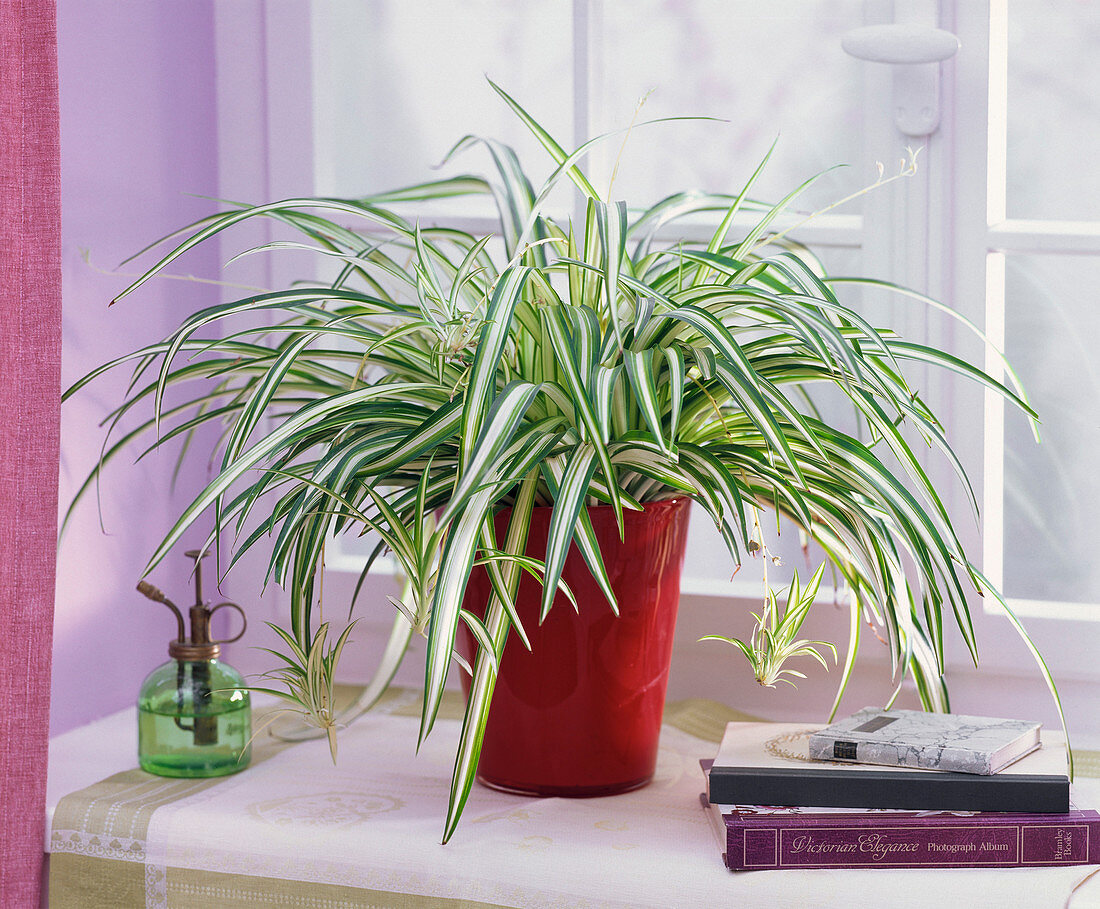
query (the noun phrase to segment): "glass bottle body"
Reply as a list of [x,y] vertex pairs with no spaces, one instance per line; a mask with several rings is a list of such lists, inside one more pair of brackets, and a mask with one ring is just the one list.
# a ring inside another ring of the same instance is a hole
[[251,710],[249,693],[239,672],[215,659],[197,661],[171,660],[154,670],[143,683],[138,698],[138,745],[140,766],[146,771],[163,776],[194,778],[222,776],[240,771],[248,765],[251,754]]

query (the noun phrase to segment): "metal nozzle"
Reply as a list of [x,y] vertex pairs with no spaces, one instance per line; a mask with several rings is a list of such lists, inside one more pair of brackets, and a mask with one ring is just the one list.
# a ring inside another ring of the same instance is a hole
[[148,599],[161,603],[169,607],[176,616],[178,627],[178,633],[177,640],[182,644],[186,639],[185,623],[181,611],[157,587],[142,579],[137,585],[137,590]]

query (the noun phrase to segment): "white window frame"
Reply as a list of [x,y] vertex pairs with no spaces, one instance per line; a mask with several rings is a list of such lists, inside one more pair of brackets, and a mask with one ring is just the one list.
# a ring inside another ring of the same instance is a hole
[[[988,4],[955,2],[955,30],[965,47],[985,50],[959,62],[963,69],[956,83],[959,112],[954,143],[957,163],[956,189],[959,213],[956,228],[956,247],[960,260],[971,267],[959,267],[956,279],[956,299],[982,301],[982,312],[967,314],[977,317],[991,344],[986,353],[985,368],[994,378],[1005,379],[1003,364],[993,348],[1005,349],[1005,254],[1032,253],[1071,255],[1100,255],[1100,223],[1066,221],[1010,219],[1006,215],[1007,149],[1008,0],[993,0]],[[982,500],[984,504],[983,567],[988,577],[999,586],[1004,578],[1004,453],[1005,401],[990,390],[984,400]],[[1093,623],[1100,622],[1100,603],[1073,603],[1009,597],[1008,604],[1017,616]],[[986,181],[966,178],[985,169]],[[991,611],[997,611],[996,605],[986,604]]]

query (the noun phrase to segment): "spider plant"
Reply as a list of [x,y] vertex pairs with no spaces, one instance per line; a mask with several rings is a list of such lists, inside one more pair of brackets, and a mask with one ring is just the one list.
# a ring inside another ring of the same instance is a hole
[[[147,414],[104,449],[104,462],[146,434],[150,450],[188,437],[205,424],[222,426],[216,472],[152,553],[146,573],[160,562],[189,527],[212,512],[211,540],[233,534],[235,559],[262,541],[270,547],[269,577],[290,590],[290,619],[283,633],[292,693],[322,727],[332,726],[331,697],[308,676],[332,668],[318,605],[320,565],[329,535],[374,530],[409,579],[373,693],[383,688],[412,633],[427,636],[420,742],[431,732],[455,656],[456,629],[465,622],[478,643],[443,837],[453,834],[472,784],[501,654],[510,633],[528,641],[513,604],[521,571],[535,572],[543,582],[542,614],[550,610],[567,551],[575,543],[612,607],[616,605],[585,506],[599,502],[621,512],[674,496],[691,496],[714,521],[735,564],[752,547],[745,511],[764,507],[785,516],[816,543],[846,586],[853,620],[836,699],[850,676],[863,620],[883,629],[897,675],[911,674],[927,709],[947,709],[942,673],[945,615],[976,655],[967,591],[989,589],[963,551],[950,516],[913,449],[914,441],[939,449],[973,492],[934,415],[905,379],[906,363],[946,369],[994,390],[1034,419],[1021,393],[948,354],[876,327],[843,300],[852,279],[829,278],[811,253],[775,231],[775,221],[813,178],[772,206],[752,200],[752,186],[766,159],[738,195],[676,193],[641,211],[600,196],[580,166],[595,141],[568,152],[506,93],[493,87],[551,158],[552,174],[536,189],[511,148],[491,139],[464,137],[448,157],[481,145],[493,160],[492,176],[459,175],[364,199],[300,198],[224,210],[171,236],[171,248],[118,296],[129,296],[192,248],[245,221],[270,218],[295,237],[261,247],[272,255],[313,253],[328,275],[197,311],[166,339],[106,364],[68,389],[70,396],[105,370],[130,364],[134,380],[109,423]],[[417,222],[425,205],[455,196],[488,196],[500,215],[494,237]],[[811,402],[822,387],[844,396],[862,420],[862,438],[824,421]],[[474,564],[486,565],[494,593],[482,619],[462,609],[463,591]],[[547,197],[568,180],[586,204],[579,223],[559,223],[547,214]],[[544,557],[525,557],[528,515],[536,504],[554,506]],[[719,221],[708,243],[675,236],[677,220],[703,212]],[[497,539],[492,516],[506,505],[513,508],[505,537]]]
[[815,600],[826,565],[821,564],[803,590],[796,569],[793,574],[785,607],[780,611],[777,592],[769,586],[761,614],[751,613],[756,623],[749,643],[737,638],[714,634],[702,636],[699,641],[716,640],[731,644],[744,655],[753,670],[756,681],[762,686],[774,688],[779,681],[796,687],[788,676],[805,679],[805,673],[784,666],[788,660],[802,656],[812,657],[828,670],[828,665],[818,648],[829,650],[835,662],[837,655],[836,645],[827,641],[800,639],[795,638]]

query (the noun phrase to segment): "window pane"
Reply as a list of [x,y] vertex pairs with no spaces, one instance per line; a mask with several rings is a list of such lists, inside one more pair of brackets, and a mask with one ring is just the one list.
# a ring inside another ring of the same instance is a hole
[[1004,561],[1005,591],[1009,597],[1070,602],[1100,602],[1100,533],[1095,516],[1100,512],[1100,485],[1097,481],[1097,453],[1100,449],[1100,367],[1095,354],[1100,348],[1100,313],[1095,306],[1094,289],[1100,279],[1100,258],[1019,255],[1008,257],[1006,275],[1006,353],[1018,371],[1041,422],[1042,444],[1036,444],[1026,420],[1017,413],[1006,413]]
[[[468,133],[500,139],[515,146],[539,183],[553,168],[549,157],[490,87],[486,74],[512,95],[564,144],[572,144],[572,18],[570,0],[544,0],[536,4],[516,4],[501,0],[415,0],[329,0],[311,5],[316,193],[358,195],[440,177],[432,170],[456,141]],[[470,162],[468,153],[460,162],[463,171],[480,171],[481,160]]]
[[1100,82],[1100,9],[1093,3],[1051,3],[1047,0],[1009,0],[1007,212],[1011,218],[1074,220],[1100,220],[1100,169],[1095,164],[1096,150],[1100,145],[1100,109],[1096,89]]
[[[839,39],[845,31],[863,25],[863,0],[780,0],[764,4],[742,0],[612,0],[603,7],[603,39],[598,48],[603,90],[596,102],[594,133],[627,127],[639,100],[652,90],[637,119],[707,115],[730,122],[662,123],[635,132],[626,146],[616,179],[614,197],[650,203],[677,189],[738,192],[778,135],[778,146],[758,186],[757,197],[775,201],[809,177],[835,164],[855,165],[826,176],[795,205],[816,209],[875,179],[874,163],[861,160],[862,63],[843,53]],[[608,143],[607,156],[614,161],[622,142],[618,138]],[[858,212],[858,200],[843,212]]]

